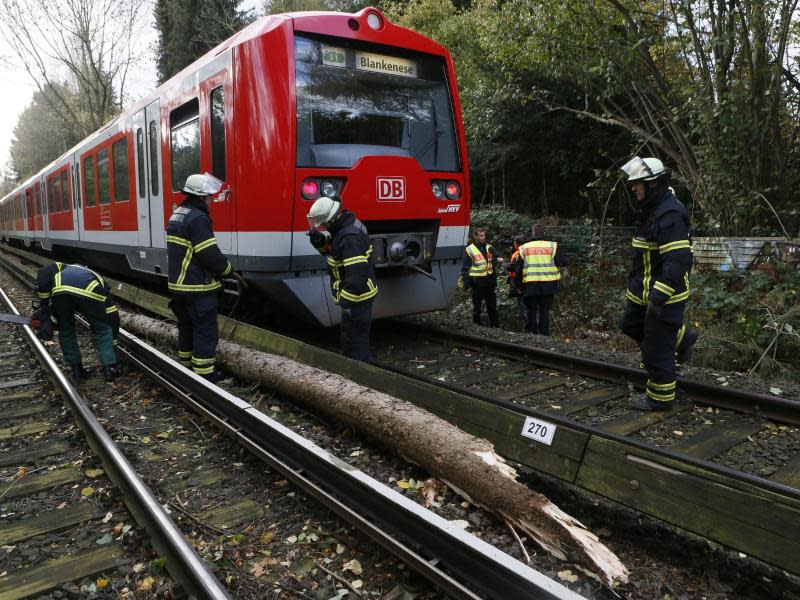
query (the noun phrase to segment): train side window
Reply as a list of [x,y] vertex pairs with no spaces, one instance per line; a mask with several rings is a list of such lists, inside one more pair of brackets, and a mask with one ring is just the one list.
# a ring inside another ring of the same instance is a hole
[[70,165],[70,172],[72,177],[73,208],[78,209],[81,205],[81,195],[80,174],[80,170],[79,166]]
[[70,210],[71,201],[69,179],[69,175],[67,170],[63,170],[61,174],[62,204],[62,210],[66,211]]
[[155,196],[159,195],[158,145],[160,144],[160,136],[157,121],[151,119],[149,126],[149,150],[150,176],[151,194]]
[[144,136],[142,128],[138,128],[136,132],[137,168],[138,172],[138,176],[137,180],[138,186],[138,194],[140,198],[145,198],[145,175],[144,152]]
[[55,212],[54,199],[54,180],[52,177],[47,180],[47,197],[48,213],[51,214]]
[[54,183],[53,206],[53,212],[60,213],[62,209],[61,198],[61,179],[58,173],[53,178]]
[[95,174],[93,156],[88,156],[83,160],[84,170],[84,189],[85,207],[91,207],[95,206],[95,198],[96,194],[95,183]]
[[98,203],[101,205],[111,203],[110,177],[109,148],[105,148],[97,153],[97,167],[98,189]]
[[40,183],[37,181],[34,188],[34,214],[38,216],[42,214],[41,211],[41,198]]
[[172,191],[180,191],[189,175],[200,172],[200,136],[199,113],[199,102],[196,98],[170,112],[170,128],[172,187]]
[[210,97],[211,107],[211,146],[212,174],[223,182],[226,178],[225,132],[224,88],[220,86],[211,91]]
[[128,148],[127,141],[127,136],[114,143],[112,147],[114,188],[115,202],[123,202],[129,200]]

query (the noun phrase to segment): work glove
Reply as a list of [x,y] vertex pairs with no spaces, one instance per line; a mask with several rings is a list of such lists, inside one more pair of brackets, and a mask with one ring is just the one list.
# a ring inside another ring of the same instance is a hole
[[646,316],[649,317],[660,317],[663,310],[663,305],[654,302],[650,300],[647,305]]
[[307,234],[313,247],[321,253],[325,252],[329,244],[330,238],[330,233],[326,231],[319,231],[312,227]]
[[37,335],[41,341],[49,341],[53,339],[53,324],[49,317],[45,320],[40,322],[40,325],[37,331]]
[[248,289],[248,284],[242,275],[234,271],[232,275],[236,281],[237,285],[237,289],[240,297],[244,294]]

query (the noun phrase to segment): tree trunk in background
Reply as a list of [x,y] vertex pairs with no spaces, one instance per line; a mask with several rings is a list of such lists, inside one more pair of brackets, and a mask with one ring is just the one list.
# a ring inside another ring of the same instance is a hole
[[[496,454],[491,443],[466,433],[447,422],[410,403],[357,384],[338,375],[305,365],[291,359],[258,351],[231,342],[220,342],[217,353],[232,373],[247,380],[256,381],[303,404],[349,425],[384,444],[446,483],[470,501],[511,522],[553,555],[563,560],[570,552],[581,558],[609,585],[627,581],[627,571],[617,557],[580,523],[565,513],[545,497],[516,482],[516,472]],[[177,339],[175,327],[142,315],[121,314],[123,325],[138,334],[174,345]]]

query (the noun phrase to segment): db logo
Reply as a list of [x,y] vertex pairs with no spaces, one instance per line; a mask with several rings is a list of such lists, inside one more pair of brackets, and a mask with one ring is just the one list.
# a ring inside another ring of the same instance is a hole
[[377,197],[379,201],[406,201],[406,186],[404,177],[377,177]]

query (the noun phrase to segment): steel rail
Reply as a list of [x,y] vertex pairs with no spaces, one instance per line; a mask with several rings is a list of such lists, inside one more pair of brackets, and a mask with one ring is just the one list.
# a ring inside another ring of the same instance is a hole
[[[128,332],[120,330],[120,340],[129,357],[149,375],[210,418],[298,487],[362,531],[450,596],[473,600],[480,597],[460,582],[465,581],[490,598],[581,598],[578,594],[505,554],[496,548],[464,531],[303,438],[241,399],[210,383]],[[401,540],[411,540],[420,550],[415,550]],[[458,582],[448,572],[458,576]]]
[[[194,549],[185,541],[184,536],[102,426],[85,401],[62,372],[53,358],[28,325],[23,325],[22,329],[27,342],[46,371],[47,375],[69,407],[92,449],[102,462],[104,469],[114,483],[122,490],[124,502],[136,519],[147,531],[156,550],[166,558],[166,567],[173,579],[178,582],[190,593],[199,598],[219,600],[230,598],[226,591],[209,571]],[[0,297],[13,314],[21,314],[1,287]]]
[[[587,376],[612,381],[624,379],[645,387],[647,373],[640,369],[523,345],[480,337],[470,334],[447,330],[439,327],[404,321],[398,324],[406,331],[412,329],[423,335],[454,340],[475,348],[486,347],[505,357],[518,360],[524,357],[530,359],[533,363],[563,371],[568,370]],[[678,375],[677,384],[693,397],[705,404],[737,411],[753,413],[775,420],[796,425],[800,425],[800,401],[783,398],[762,393],[729,388]]]
[[[239,398],[208,382],[127,331],[120,329],[119,338],[126,355],[149,376],[218,424],[297,486],[361,530],[453,598],[475,600],[480,597],[440,568],[439,563],[488,597],[503,600],[510,598],[579,599],[580,595],[457,527],[346,463],[280,424]],[[2,260],[5,267],[28,286],[32,284],[31,275],[22,268]],[[433,558],[428,559],[397,538],[411,540]],[[346,504],[338,498],[347,498]]]

